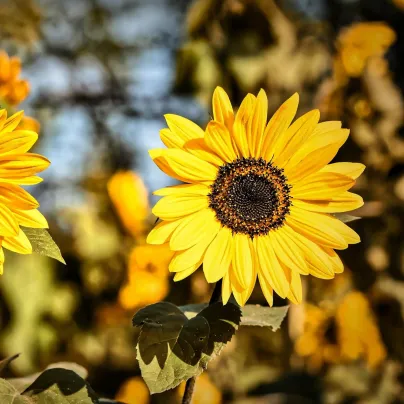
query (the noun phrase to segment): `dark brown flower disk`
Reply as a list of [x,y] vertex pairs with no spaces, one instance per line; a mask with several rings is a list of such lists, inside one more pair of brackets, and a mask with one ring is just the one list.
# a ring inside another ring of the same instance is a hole
[[268,234],[272,230],[282,226],[291,206],[290,185],[287,184],[287,180],[283,173],[283,169],[279,169],[263,159],[247,158],[241,158],[220,167],[216,180],[211,186],[211,191],[209,195],[210,206],[216,213],[216,218],[225,226],[231,229],[233,233],[247,234],[251,237]]

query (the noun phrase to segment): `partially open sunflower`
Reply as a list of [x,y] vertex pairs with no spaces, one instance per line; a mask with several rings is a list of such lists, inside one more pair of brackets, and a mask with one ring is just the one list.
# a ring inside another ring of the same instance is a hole
[[22,111],[15,114],[7,119],[7,110],[0,110],[0,275],[3,271],[4,255],[3,248],[22,254],[32,254],[32,246],[21,226],[33,228],[47,228],[48,224],[45,218],[38,210],[39,204],[34,197],[21,187],[21,185],[34,185],[43,181],[36,174],[46,169],[50,164],[49,160],[39,154],[27,153],[38,139],[38,134],[33,131],[16,129],[19,125],[23,115]]
[[362,197],[347,191],[366,167],[357,163],[329,163],[347,139],[350,130],[341,129],[341,122],[319,122],[320,115],[318,110],[311,111],[292,122],[297,110],[299,98],[296,93],[284,103],[267,123],[267,96],[262,89],[257,96],[247,94],[236,114],[223,88],[216,88],[213,97],[213,120],[209,122],[205,131],[191,121],[177,115],[166,115],[168,128],[161,131],[161,138],[168,149],[151,149],[150,154],[154,161],[166,174],[186,183],[157,190],[155,195],[164,196],[154,207],[153,213],[162,220],[149,234],[148,242],[154,244],[169,243],[170,248],[176,251],[168,269],[176,274],[174,280],[181,280],[193,273],[202,264],[207,282],[216,282],[222,278],[222,297],[225,304],[232,293],[240,305],[244,305],[251,294],[258,277],[263,292],[269,304],[273,304],[273,292],[298,304],[302,298],[301,276],[310,274],[328,280],[343,271],[343,264],[333,249],[345,249],[349,244],[358,243],[361,239],[352,229],[330,214],[352,210],[363,205]]

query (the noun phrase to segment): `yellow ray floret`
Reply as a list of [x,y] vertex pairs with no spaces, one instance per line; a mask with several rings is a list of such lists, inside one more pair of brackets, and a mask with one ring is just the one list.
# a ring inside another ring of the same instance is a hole
[[46,219],[38,210],[39,204],[21,185],[34,185],[43,180],[35,175],[46,169],[50,163],[46,158],[40,155],[28,152],[38,139],[38,135],[35,131],[17,129],[24,112],[19,112],[8,118],[6,110],[0,110],[0,272],[3,272],[4,254],[2,247],[21,254],[32,254],[32,246],[21,227],[44,228],[48,227]]
[[162,171],[185,184],[160,189],[154,193],[162,197],[153,208],[153,213],[162,220],[148,235],[149,244],[168,244],[175,253],[168,269],[175,273],[174,280],[178,281],[192,274],[202,265],[206,280],[211,283],[222,280],[222,296],[224,303],[233,295],[240,305],[245,305],[258,279],[269,305],[273,304],[273,292],[296,303],[300,303],[302,298],[301,275],[311,275],[324,279],[331,279],[343,270],[343,265],[334,249],[343,249],[361,240],[354,231],[331,214],[355,209],[363,205],[362,197],[348,191],[366,167],[358,163],[330,163],[347,139],[350,130],[341,128],[341,123],[333,121],[319,123],[320,115],[317,110],[311,111],[293,121],[297,111],[299,99],[298,94],[292,95],[267,122],[268,100],[262,89],[256,97],[248,93],[235,114],[228,96],[219,86],[213,94],[213,120],[208,123],[205,131],[185,118],[171,114],[166,116],[168,127],[159,133],[167,149],[152,149],[149,154]]

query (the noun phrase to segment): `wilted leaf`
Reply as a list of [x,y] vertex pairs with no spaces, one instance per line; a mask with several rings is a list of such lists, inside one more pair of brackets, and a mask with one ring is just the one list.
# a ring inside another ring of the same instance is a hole
[[53,258],[65,264],[66,263],[62,256],[59,248],[50,235],[46,229],[31,228],[23,227],[22,228],[24,232],[30,241],[34,252],[48,257]]
[[164,391],[175,387],[183,381],[200,374],[207,366],[212,357],[218,355],[223,347],[232,337],[240,322],[241,313],[237,305],[217,303],[207,307],[192,318],[188,319],[180,309],[171,303],[161,302],[146,307],[138,312],[133,319],[133,325],[141,328],[137,345],[137,356],[143,378],[152,394]]
[[334,216],[338,219],[345,223],[361,219],[361,217],[354,216],[344,213],[336,213],[332,215]]
[[[289,306],[277,307],[266,307],[255,305],[247,305],[241,308],[242,316],[240,325],[245,326],[252,326],[271,327],[274,332],[279,328],[287,313]],[[196,304],[194,305],[181,306],[179,307],[189,319],[196,316],[198,312],[208,307],[207,304]]]

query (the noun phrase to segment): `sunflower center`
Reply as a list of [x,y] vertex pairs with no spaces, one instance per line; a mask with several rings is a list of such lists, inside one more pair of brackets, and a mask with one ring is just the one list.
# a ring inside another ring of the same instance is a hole
[[282,170],[276,167],[262,159],[248,158],[241,158],[220,167],[216,180],[212,185],[209,196],[210,206],[216,213],[217,219],[225,226],[229,228],[235,233],[247,234],[251,237],[268,234],[272,230],[282,226],[291,204],[290,189]]

